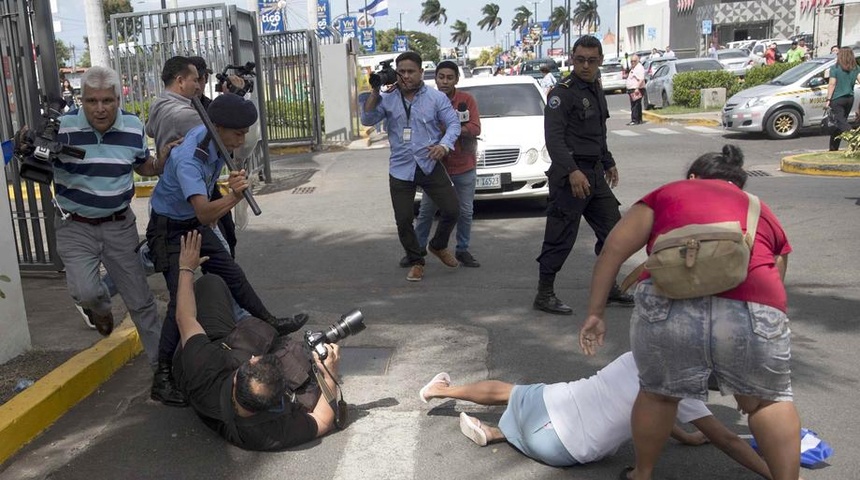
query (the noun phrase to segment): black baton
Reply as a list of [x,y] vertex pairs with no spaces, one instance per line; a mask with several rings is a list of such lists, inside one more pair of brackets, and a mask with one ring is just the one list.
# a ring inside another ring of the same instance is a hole
[[[232,157],[218,135],[217,132],[199,98],[196,95],[192,100],[192,104],[200,117],[210,136],[215,143],[220,154],[224,159],[226,165],[230,171],[239,171],[232,161]],[[253,197],[249,187],[242,192],[244,198],[248,203],[253,213],[258,217],[261,213],[261,209]]]

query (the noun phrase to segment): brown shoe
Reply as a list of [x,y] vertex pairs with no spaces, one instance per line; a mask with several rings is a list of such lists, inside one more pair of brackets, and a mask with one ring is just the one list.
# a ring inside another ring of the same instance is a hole
[[449,267],[454,268],[459,267],[459,262],[451,252],[447,249],[441,250],[437,250],[432,247],[428,245],[427,250],[432,254],[440,259],[442,263]]
[[91,311],[89,317],[98,332],[104,336],[108,336],[112,333],[114,326],[114,321],[111,311],[105,314],[101,314]]
[[406,279],[411,282],[417,282],[423,280],[424,270],[424,266],[420,264],[412,265],[407,275]]

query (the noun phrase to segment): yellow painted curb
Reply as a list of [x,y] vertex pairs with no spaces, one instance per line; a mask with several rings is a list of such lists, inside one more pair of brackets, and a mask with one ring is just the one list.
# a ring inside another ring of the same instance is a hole
[[286,155],[293,154],[308,153],[312,151],[312,147],[307,145],[299,145],[295,146],[277,146],[269,148],[270,155]]
[[660,115],[647,111],[643,111],[643,119],[655,123],[676,123],[685,125],[700,126],[706,126],[717,127],[721,126],[720,122],[716,120],[701,118],[682,118]]
[[1,406],[0,408],[0,463],[4,462],[80,401],[92,393],[116,371],[143,350],[138,334],[128,315],[121,325],[108,337],[103,339],[88,349],[76,355]]
[[802,154],[784,157],[781,161],[780,168],[783,172],[808,175],[823,176],[850,177],[860,177],[860,163],[827,163],[804,161],[803,158],[812,156],[817,154]]

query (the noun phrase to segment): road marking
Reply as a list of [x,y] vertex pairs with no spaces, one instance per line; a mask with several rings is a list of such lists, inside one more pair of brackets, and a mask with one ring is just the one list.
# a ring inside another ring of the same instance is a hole
[[648,129],[649,132],[658,133],[656,134],[668,135],[679,134],[680,132],[667,128],[651,128],[653,129]]
[[612,133],[622,136],[630,137],[643,135],[639,133],[629,130],[613,130]]
[[686,126],[685,129],[693,131],[700,133],[709,134],[722,134],[724,130],[705,126]]
[[369,411],[368,416],[357,418],[346,431],[350,437],[343,452],[334,478],[338,480],[415,479],[414,460],[417,454],[418,433],[420,429],[419,417],[426,412],[395,412],[376,409]]

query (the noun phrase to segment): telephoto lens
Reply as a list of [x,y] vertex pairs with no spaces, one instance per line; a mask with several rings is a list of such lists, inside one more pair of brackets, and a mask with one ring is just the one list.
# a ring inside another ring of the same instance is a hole
[[324,343],[336,343],[350,336],[363,331],[366,327],[363,322],[364,318],[361,312],[357,308],[342,316],[338,322],[330,326],[327,330],[314,332],[310,331],[305,331],[305,340],[308,346],[316,352],[321,361],[327,359],[328,351],[325,347]]

